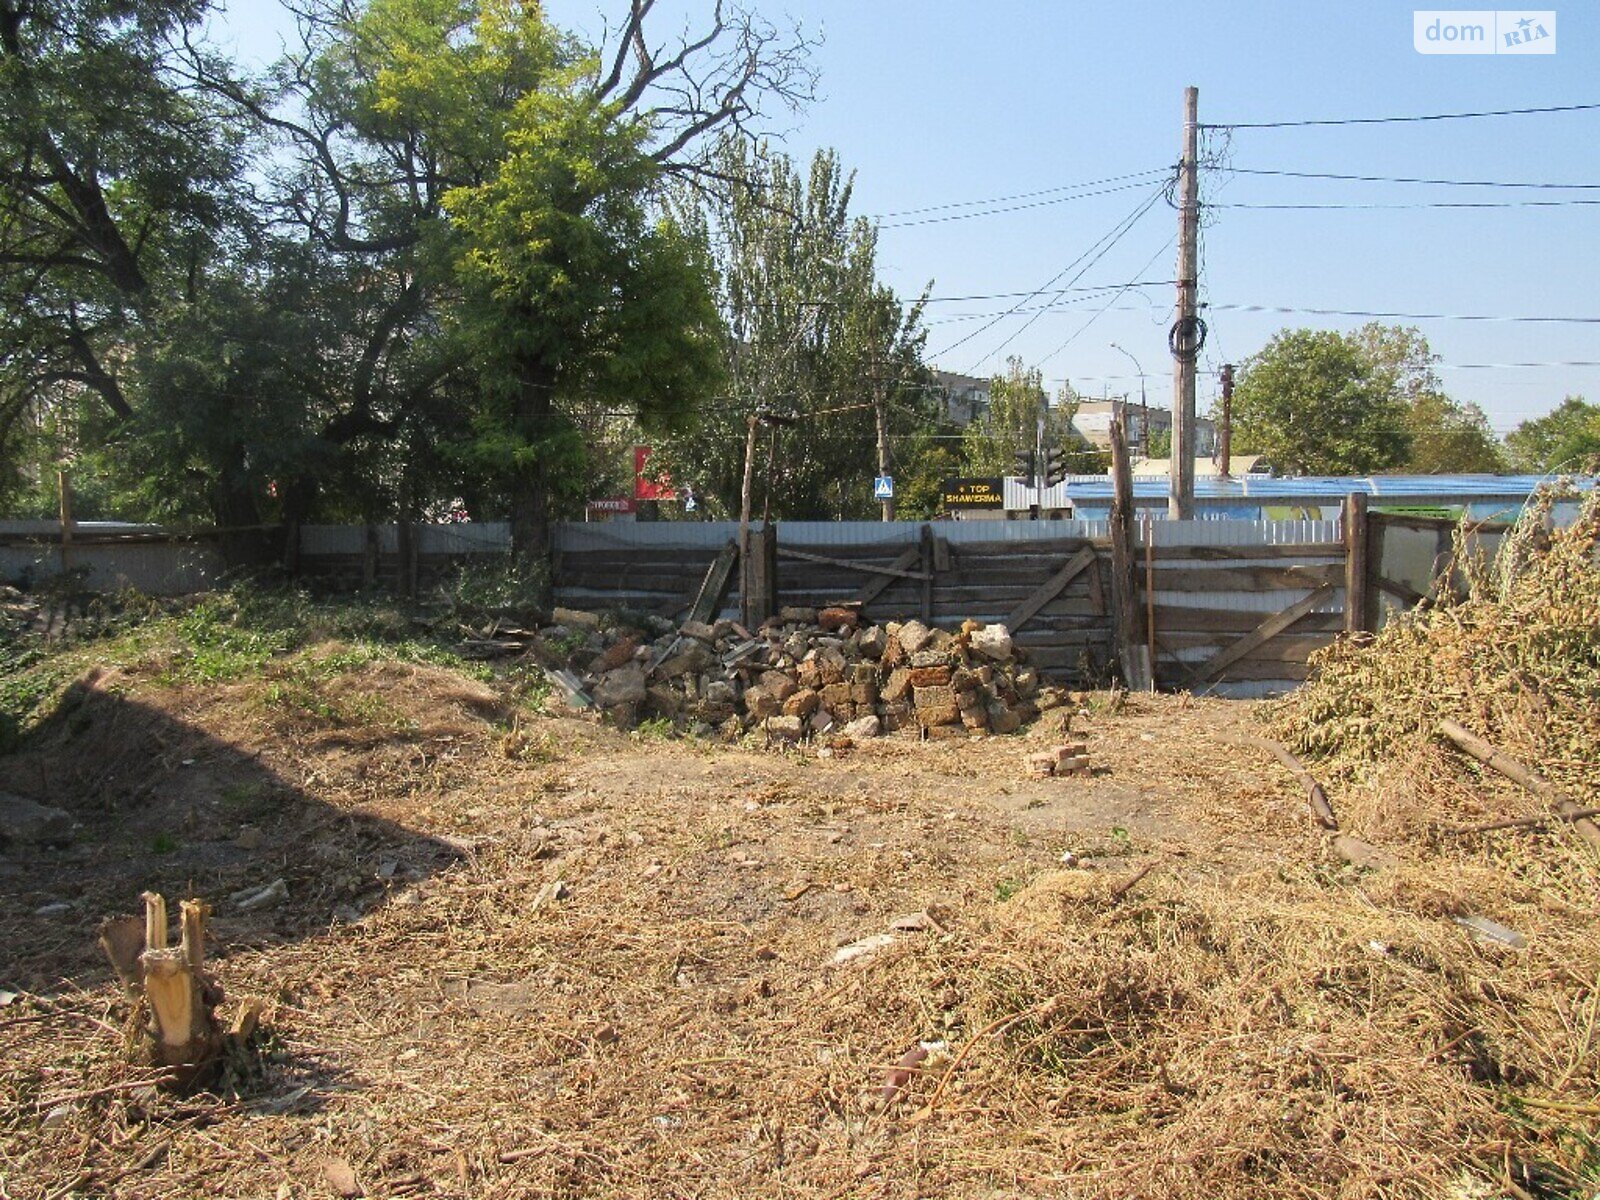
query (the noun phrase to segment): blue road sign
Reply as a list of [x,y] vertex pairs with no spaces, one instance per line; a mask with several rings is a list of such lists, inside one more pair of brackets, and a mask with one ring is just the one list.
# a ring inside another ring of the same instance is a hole
[[888,500],[894,498],[894,482],[892,476],[875,476],[873,496],[875,500]]

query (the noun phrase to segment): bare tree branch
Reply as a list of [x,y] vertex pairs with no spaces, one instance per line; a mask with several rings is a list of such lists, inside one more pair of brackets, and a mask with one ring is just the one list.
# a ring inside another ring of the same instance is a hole
[[611,64],[607,73],[593,84],[592,95],[615,106],[618,114],[632,114],[649,123],[658,139],[650,155],[668,173],[697,173],[706,161],[711,135],[721,132],[753,137],[764,100],[776,99],[791,110],[814,98],[815,73],[808,60],[815,43],[798,28],[783,33],[752,12],[717,1],[708,29],[694,36],[685,31],[673,49],[651,47],[646,24],[656,0],[632,0],[629,14],[615,35],[615,46],[600,53]]

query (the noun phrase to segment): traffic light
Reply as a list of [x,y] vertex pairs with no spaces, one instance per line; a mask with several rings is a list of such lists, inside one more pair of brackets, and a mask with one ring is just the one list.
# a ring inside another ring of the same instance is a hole
[[1014,457],[1014,463],[1017,475],[1031,482],[1035,475],[1035,458],[1034,451],[1030,449],[1017,452]]
[[1053,487],[1063,482],[1068,474],[1067,453],[1063,447],[1047,447],[1044,451],[1044,482],[1046,487]]

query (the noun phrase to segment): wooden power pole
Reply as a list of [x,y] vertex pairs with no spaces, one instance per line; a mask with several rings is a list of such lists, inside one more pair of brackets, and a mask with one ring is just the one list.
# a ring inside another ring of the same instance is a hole
[[1180,219],[1177,270],[1177,315],[1170,342],[1175,361],[1170,471],[1169,518],[1188,519],[1193,517],[1196,397],[1196,363],[1200,341],[1197,309],[1198,259],[1198,89],[1190,86],[1186,89],[1182,161],[1180,165]]

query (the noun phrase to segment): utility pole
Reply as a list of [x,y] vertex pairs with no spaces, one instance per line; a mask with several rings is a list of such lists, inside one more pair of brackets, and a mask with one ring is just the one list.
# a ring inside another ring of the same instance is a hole
[[1219,473],[1222,478],[1230,478],[1231,468],[1231,410],[1234,381],[1234,364],[1224,364],[1221,369],[1221,398],[1222,402],[1221,425],[1219,440]]
[[[874,358],[872,368],[873,405],[876,419],[878,470],[880,476],[892,475],[888,429],[886,400],[881,378],[878,358]],[[882,522],[893,522],[896,518],[895,501],[892,495],[882,501]]]
[[1186,519],[1193,517],[1196,400],[1196,368],[1200,339],[1197,309],[1198,239],[1198,89],[1190,86],[1185,91],[1185,112],[1182,159],[1180,166],[1180,217],[1177,271],[1177,317],[1168,340],[1175,362],[1172,413],[1172,455],[1170,464],[1169,518]]

